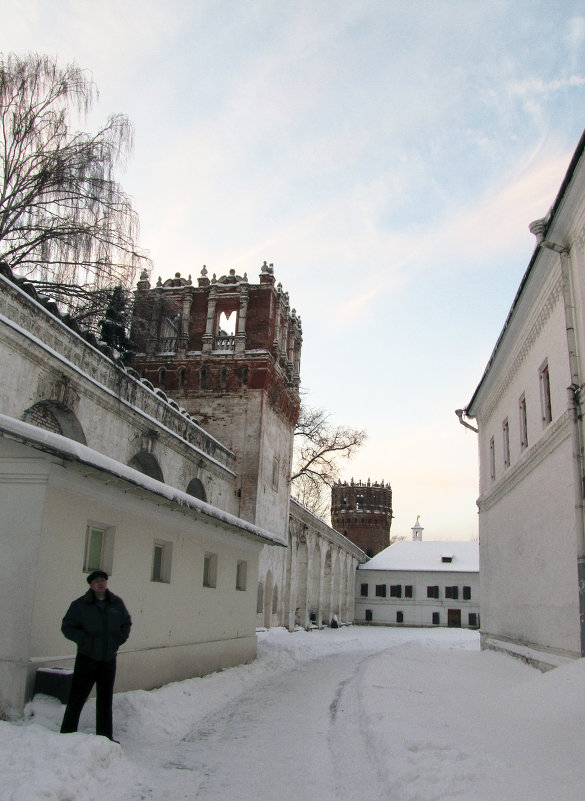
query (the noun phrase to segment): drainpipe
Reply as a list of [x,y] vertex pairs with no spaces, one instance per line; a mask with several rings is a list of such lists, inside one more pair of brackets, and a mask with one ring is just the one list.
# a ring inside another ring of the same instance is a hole
[[580,630],[581,657],[585,656],[585,541],[584,496],[585,485],[583,468],[584,440],[582,427],[581,400],[581,385],[575,329],[575,314],[571,276],[571,262],[568,248],[543,238],[543,221],[537,221],[530,226],[530,230],[536,235],[539,247],[551,250],[559,254],[561,269],[567,345],[571,378],[571,385],[567,388],[568,400],[568,408],[571,414],[575,513],[575,523],[577,539],[577,560]]
[[476,433],[478,433],[479,429],[469,423],[462,418],[465,413],[465,409],[457,409],[455,412],[458,418],[461,425],[471,430]]

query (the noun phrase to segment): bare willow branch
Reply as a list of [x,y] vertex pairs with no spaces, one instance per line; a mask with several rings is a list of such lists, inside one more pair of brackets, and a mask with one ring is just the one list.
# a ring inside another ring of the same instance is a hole
[[138,219],[129,199],[115,179],[115,169],[123,163],[132,146],[133,128],[124,115],[112,115],[99,131],[93,135],[71,129],[70,112],[87,113],[97,95],[96,87],[83,71],[73,64],[62,67],[47,56],[31,55],[22,58],[10,53],[7,57],[0,55],[0,258],[16,273],[34,282],[44,282],[57,300],[74,297],[70,287],[77,286],[89,293],[116,286],[129,290],[140,267],[150,266],[146,255],[137,247]]

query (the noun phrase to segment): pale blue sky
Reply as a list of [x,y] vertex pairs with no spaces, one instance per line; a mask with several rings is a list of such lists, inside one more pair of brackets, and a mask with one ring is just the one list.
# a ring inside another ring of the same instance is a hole
[[33,50],[72,60],[92,73],[101,93],[94,120],[121,110],[135,122],[135,148],[127,170],[119,177],[141,217],[141,240],[155,262],[153,279],[179,271],[197,277],[203,264],[220,276],[233,267],[255,281],[263,260],[271,262],[303,324],[302,382],[311,404],[331,410],[333,421],[369,430],[368,443],[344,471],[345,477],[389,481],[394,491],[394,533],[408,535],[418,513],[428,539],[468,539],[476,535],[477,458],[475,434],[460,427],[453,410],[466,405],[478,383],[535,244],[527,224],[547,213],[585,124],[585,9],[572,0],[311,0],[167,0],[153,3],[146,0],[1,0],[0,50],[22,53]]

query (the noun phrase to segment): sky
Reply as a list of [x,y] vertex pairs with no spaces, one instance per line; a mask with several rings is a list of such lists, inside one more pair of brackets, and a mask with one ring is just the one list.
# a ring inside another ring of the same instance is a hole
[[88,69],[101,94],[85,127],[92,131],[112,113],[124,112],[134,124],[134,152],[119,179],[141,218],[140,242],[153,261],[152,279],[200,274],[203,265],[219,277],[232,268],[256,282],[263,262],[271,263],[303,325],[301,380],[306,404],[330,411],[330,423],[367,430],[369,439],[351,463],[342,463],[342,478],[390,482],[393,492],[393,535],[406,537],[419,514],[426,539],[476,539],[478,476],[476,434],[460,426],[454,411],[471,400],[536,244],[527,225],[546,214],[553,202],[585,124],[585,10],[574,0],[183,0],[1,0],[0,52],[41,52]]
[[23,720],[13,723],[0,721],[0,801],[143,801],[147,799],[221,801],[231,797],[240,801],[295,801],[314,798],[324,801],[390,798],[402,801],[495,801],[573,801],[582,797],[585,774],[583,748],[585,660],[569,660],[545,674],[509,655],[479,650],[479,632],[462,629],[418,629],[354,626],[316,631],[273,629],[258,634],[259,653],[256,662],[151,690],[117,693],[114,697],[114,733],[121,745],[93,735],[96,703],[90,699],[82,713],[79,734],[58,734],[64,708],[57,699],[38,694],[27,706]]

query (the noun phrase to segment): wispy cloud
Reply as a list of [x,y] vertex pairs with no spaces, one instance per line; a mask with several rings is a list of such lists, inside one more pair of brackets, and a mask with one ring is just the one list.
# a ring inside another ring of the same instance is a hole
[[552,80],[546,80],[537,76],[513,83],[510,88],[511,93],[524,97],[536,95],[549,95],[563,89],[585,86],[585,77],[578,75],[572,75],[565,78],[560,78]]

